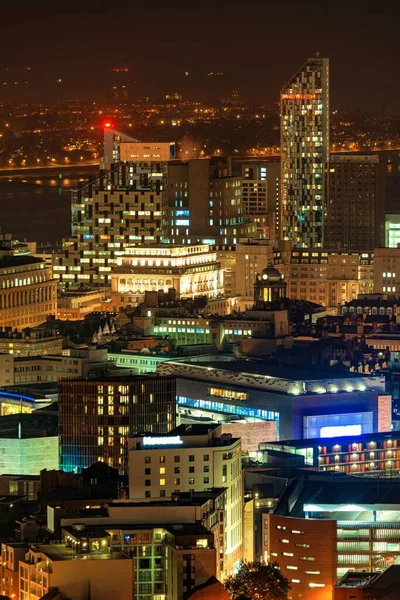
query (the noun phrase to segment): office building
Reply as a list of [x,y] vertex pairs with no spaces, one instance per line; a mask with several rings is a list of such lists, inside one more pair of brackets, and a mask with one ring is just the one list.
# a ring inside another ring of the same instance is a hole
[[323,305],[326,309],[334,314],[339,310],[340,305],[357,298],[359,294],[368,294],[373,292],[374,255],[373,251],[360,253],[354,252],[338,252],[316,249],[300,249],[294,248],[291,252],[277,258],[277,266],[288,282],[287,291],[288,297],[292,299],[301,299],[311,301]]
[[249,218],[257,224],[258,237],[275,241],[279,239],[280,220],[281,175],[280,162],[266,162],[264,163],[250,163],[242,165],[242,198],[243,210],[245,217]]
[[386,214],[385,221],[385,247],[390,248],[397,248],[400,243],[400,215],[396,214]]
[[64,380],[59,383],[60,454],[60,467],[66,471],[78,471],[100,460],[117,469],[121,473],[127,473],[127,445],[128,437],[140,432],[163,434],[171,430],[176,424],[176,398],[175,379],[171,377],[146,376],[116,377],[99,377]]
[[72,208],[71,237],[63,239],[62,252],[54,254],[53,272],[61,287],[78,287],[82,285],[96,286],[109,285],[112,267],[117,265],[117,257],[123,254],[127,245],[160,243],[163,238],[163,220],[165,212],[168,161],[174,157],[175,147],[173,143],[146,144],[134,142],[120,142],[113,139],[108,145],[106,133],[105,142],[105,162],[109,164],[108,153],[113,156],[108,170],[101,171],[98,177],[81,186],[73,193]]
[[198,296],[215,297],[224,293],[224,273],[217,259],[217,253],[206,244],[185,246],[139,246],[126,248],[125,254],[117,259],[117,265],[111,274],[111,298],[114,307],[123,304],[135,304],[144,297],[145,291],[162,291],[166,293],[171,289],[175,290],[177,298]]
[[329,159],[329,59],[320,58],[318,53],[315,58],[310,58],[297,72],[281,90],[281,239],[292,241],[295,246],[309,248],[322,248],[324,244],[324,215],[326,208],[327,192],[324,174],[328,167]]
[[161,437],[153,436],[137,436],[130,440],[129,453],[129,495],[131,499],[144,499],[159,500],[163,498],[171,498],[175,493],[186,492],[199,492],[214,488],[226,488],[225,566],[225,572],[229,575],[242,558],[243,545],[242,519],[243,501],[240,439],[233,438],[230,434],[223,435],[218,425],[204,424],[180,425],[167,435]]
[[273,246],[260,240],[250,240],[252,241],[242,242],[236,245],[236,263],[235,267],[236,273],[236,296],[253,297],[254,291],[254,282],[257,274],[267,267],[274,260],[274,250]]
[[374,253],[373,278],[373,292],[376,293],[399,294],[400,290],[400,247],[394,248],[375,248]]
[[56,283],[52,277],[51,270],[42,259],[27,255],[15,255],[10,252],[2,252],[0,247],[0,327],[21,330],[27,327],[35,327],[46,321],[48,315],[57,315],[57,298]]
[[213,421],[223,421],[235,415],[247,421],[277,421],[278,439],[310,439],[337,435],[337,425],[343,431],[357,423],[361,426],[360,434],[391,430],[392,398],[385,391],[385,377],[369,377],[327,369],[287,365],[274,365],[258,359],[228,360],[220,361],[207,356],[192,362],[190,358],[160,362],[157,370],[163,375],[175,375],[177,384],[177,401],[181,414]]
[[240,176],[232,176],[231,160],[217,157],[210,159],[192,159],[185,163],[181,162],[173,162],[169,164],[168,173],[168,206],[166,220],[165,240],[172,244],[190,244],[195,245],[205,243],[220,246],[234,245],[243,237],[255,237],[257,229],[256,225],[245,220],[242,202],[242,181]]
[[42,598],[51,590],[57,589],[62,597],[67,597],[79,600],[86,600],[88,596],[88,589],[91,596],[101,600],[108,600],[111,596],[117,600],[133,600],[133,563],[129,556],[122,552],[112,551],[109,547],[99,546],[97,552],[89,553],[82,548],[83,552],[78,552],[73,548],[64,543],[31,545],[24,558],[19,563],[19,599],[24,600],[31,600],[31,598]]
[[377,247],[383,247],[385,243],[385,186],[386,164],[379,162],[379,155],[332,155],[330,159],[330,166],[327,186],[328,192],[328,200],[326,206],[325,229],[325,247],[349,251],[370,251]]

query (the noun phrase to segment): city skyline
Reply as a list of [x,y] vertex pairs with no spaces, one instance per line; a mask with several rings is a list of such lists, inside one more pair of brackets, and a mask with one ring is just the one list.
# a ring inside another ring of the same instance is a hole
[[[370,2],[364,3],[362,10],[348,5],[345,14],[336,8],[324,8],[324,14],[318,13],[313,2],[298,6],[292,3],[249,3],[244,11],[241,6],[223,3],[211,8],[207,2],[198,7],[179,3],[174,5],[174,12],[164,5],[151,8],[140,1],[113,14],[105,3],[71,3],[61,10],[45,2],[34,8],[26,4],[25,10],[17,13],[12,7],[5,8],[2,20],[0,46],[3,58],[0,68],[0,103],[12,100],[79,99],[93,99],[104,98],[115,77],[114,68],[127,68],[126,81],[131,100],[146,96],[160,97],[175,91],[182,93],[184,98],[214,101],[232,88],[238,88],[242,97],[248,101],[278,102],[280,90],[303,57],[312,56],[318,51],[332,60],[332,107],[349,108],[396,113],[400,88],[394,76],[397,61],[395,5],[390,15],[387,3],[383,9]],[[115,35],[117,40],[111,53],[108,48]]]

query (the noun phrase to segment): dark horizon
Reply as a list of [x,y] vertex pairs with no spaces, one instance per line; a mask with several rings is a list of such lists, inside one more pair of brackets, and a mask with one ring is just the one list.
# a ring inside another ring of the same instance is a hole
[[[121,2],[115,7],[106,2],[72,1],[61,7],[44,1],[37,6],[25,1],[17,8],[3,7],[0,28],[0,102],[19,101],[91,100],[104,101],[114,81],[126,79],[130,101],[147,96],[158,97],[177,91],[186,99],[214,102],[231,89],[238,89],[242,100],[270,104],[278,101],[280,89],[305,61],[317,51],[331,59],[331,108],[397,113],[400,99],[400,83],[398,77],[398,6],[393,1],[382,5],[367,1],[361,6],[339,3],[322,9],[320,3],[264,2],[233,3],[223,1],[216,5],[206,1],[197,5],[177,1],[173,5],[165,3]],[[117,67],[129,68],[128,74],[117,74],[111,71]]]

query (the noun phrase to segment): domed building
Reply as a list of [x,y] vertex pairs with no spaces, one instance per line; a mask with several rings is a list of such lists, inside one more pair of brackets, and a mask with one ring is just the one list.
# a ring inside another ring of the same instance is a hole
[[261,273],[256,275],[256,280],[254,286],[254,305],[255,309],[263,309],[270,308],[271,304],[283,302],[286,297],[286,291],[287,285],[282,274],[270,263]]

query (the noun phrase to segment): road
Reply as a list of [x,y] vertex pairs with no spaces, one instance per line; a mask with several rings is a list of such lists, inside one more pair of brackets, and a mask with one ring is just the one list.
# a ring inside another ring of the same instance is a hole
[[99,164],[98,161],[88,161],[84,162],[64,164],[25,167],[11,168],[6,168],[0,169],[0,177],[8,177],[11,175],[17,175],[22,173],[31,174],[39,174],[45,171],[49,173],[56,172],[71,171],[89,168],[94,167],[98,168]]

